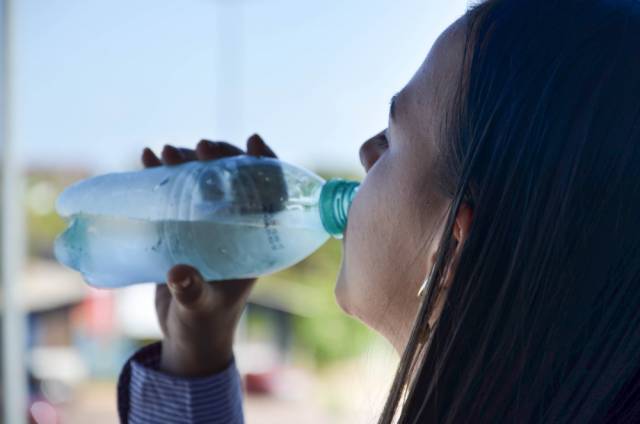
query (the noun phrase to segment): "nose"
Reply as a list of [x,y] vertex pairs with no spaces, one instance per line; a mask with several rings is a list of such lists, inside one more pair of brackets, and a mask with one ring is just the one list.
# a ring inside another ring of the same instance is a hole
[[366,172],[371,168],[388,147],[388,143],[386,138],[385,131],[383,130],[363,143],[359,150],[360,161]]

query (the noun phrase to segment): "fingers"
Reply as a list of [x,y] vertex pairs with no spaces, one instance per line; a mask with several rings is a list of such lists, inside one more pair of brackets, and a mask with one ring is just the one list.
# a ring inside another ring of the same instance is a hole
[[275,158],[277,157],[273,151],[269,148],[263,140],[258,134],[253,134],[247,141],[247,154],[254,156],[262,156]]
[[[161,154],[161,160],[150,148],[145,148],[142,154],[142,163],[146,168],[164,165],[177,165],[188,161],[199,160],[209,160],[246,154],[243,150],[229,143],[218,141],[201,140],[197,145],[195,150],[186,148],[176,147],[169,145],[165,145]],[[266,144],[259,135],[253,134],[247,141],[247,154],[253,156],[271,157],[276,158],[275,154]]]
[[169,308],[171,300],[171,294],[169,289],[167,285],[161,284],[156,284],[155,301],[155,306],[160,326],[162,331],[165,336],[168,334],[167,329],[167,320]]
[[244,154],[245,152],[241,149],[229,143],[221,141],[220,141],[218,142],[217,143],[222,157],[235,156]]
[[209,296],[205,281],[200,273],[193,267],[188,265],[180,264],[170,269],[167,275],[167,285],[173,297],[178,304],[186,309],[196,311],[206,309]]
[[241,155],[245,153],[243,150],[231,144],[221,141],[214,142],[207,140],[201,140],[196,147],[196,154],[199,160],[210,160]]
[[201,140],[196,147],[196,154],[199,160],[211,160],[219,158],[220,154],[218,144],[214,142],[206,140]]
[[178,148],[179,152],[181,153],[182,157],[184,157],[186,161],[193,161],[197,160],[197,156],[195,150],[187,148]]
[[165,145],[162,152],[162,160],[165,165],[177,165],[191,160],[195,160],[196,158],[195,152],[192,150],[184,148],[177,148],[173,146],[169,145]]
[[154,167],[162,165],[162,163],[151,149],[147,148],[146,147],[143,151],[142,156],[142,160],[143,166],[147,168],[150,167]]
[[190,161],[196,160],[197,158],[195,151],[187,148],[179,148],[169,145],[165,145],[161,155],[162,159],[161,161],[152,150],[148,148],[143,149],[142,160],[143,166],[147,168],[165,165],[175,165]]

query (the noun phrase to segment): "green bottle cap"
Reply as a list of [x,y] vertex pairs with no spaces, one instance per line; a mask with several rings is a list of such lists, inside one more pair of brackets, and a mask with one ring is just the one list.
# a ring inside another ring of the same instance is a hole
[[340,179],[331,179],[325,183],[322,189],[319,202],[321,219],[325,230],[334,237],[338,239],[342,238],[347,222],[348,212],[360,184],[359,182]]

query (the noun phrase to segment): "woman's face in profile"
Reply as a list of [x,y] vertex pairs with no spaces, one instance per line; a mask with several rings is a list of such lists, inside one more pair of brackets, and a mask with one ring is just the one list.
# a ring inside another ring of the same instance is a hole
[[418,305],[417,291],[434,263],[434,257],[449,199],[439,192],[435,165],[439,159],[439,140],[437,130],[442,123],[443,111],[453,93],[461,67],[464,38],[464,29],[461,18],[444,31],[433,46],[427,58],[410,81],[394,98],[391,104],[387,128],[365,142],[360,148],[360,159],[367,174],[352,205],[344,241],[343,259],[335,291],[337,301],[346,312],[360,319],[389,339],[399,352],[405,345]]

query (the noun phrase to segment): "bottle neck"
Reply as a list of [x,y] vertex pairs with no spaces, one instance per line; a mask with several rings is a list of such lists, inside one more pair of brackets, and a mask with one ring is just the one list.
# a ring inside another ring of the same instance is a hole
[[354,197],[359,187],[360,183],[341,179],[330,179],[323,185],[319,201],[319,206],[321,218],[324,227],[327,232],[337,239],[341,239],[347,224],[348,212]]

